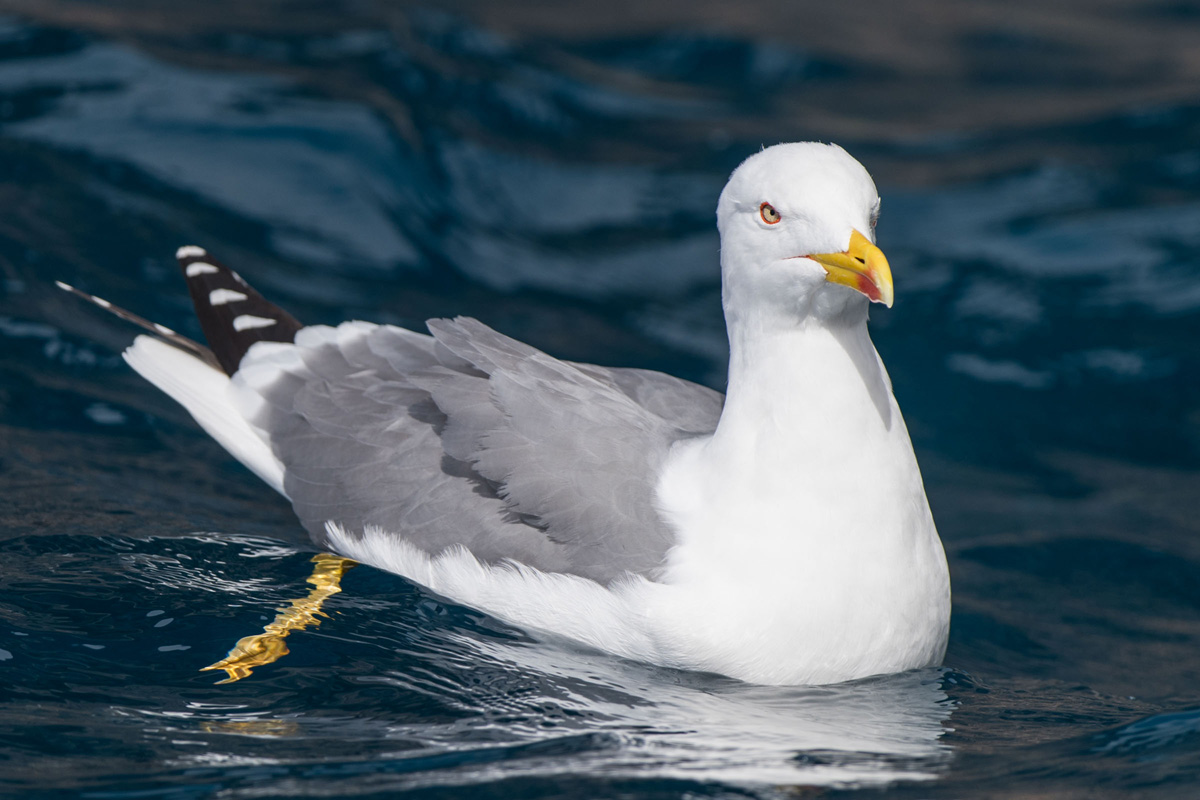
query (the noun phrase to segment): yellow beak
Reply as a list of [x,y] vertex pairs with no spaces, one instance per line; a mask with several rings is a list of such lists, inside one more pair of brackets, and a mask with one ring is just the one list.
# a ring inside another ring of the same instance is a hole
[[860,232],[853,229],[848,250],[842,253],[814,254],[806,256],[822,265],[827,270],[827,281],[851,287],[864,294],[874,302],[880,302],[891,308],[894,298],[893,282],[888,262],[882,251]]

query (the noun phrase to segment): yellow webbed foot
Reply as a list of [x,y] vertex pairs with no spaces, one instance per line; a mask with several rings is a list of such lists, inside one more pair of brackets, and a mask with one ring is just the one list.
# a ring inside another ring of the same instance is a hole
[[272,663],[289,652],[284,640],[291,632],[320,624],[319,616],[326,616],[320,609],[328,597],[341,591],[340,580],[343,574],[358,562],[328,553],[315,556],[311,560],[315,565],[307,581],[314,587],[306,597],[294,600],[289,607],[279,609],[279,613],[273,621],[264,627],[263,633],[245,637],[239,640],[224,659],[205,667],[200,671],[224,670],[228,675],[217,684],[230,683],[246,677],[252,673],[253,668]]

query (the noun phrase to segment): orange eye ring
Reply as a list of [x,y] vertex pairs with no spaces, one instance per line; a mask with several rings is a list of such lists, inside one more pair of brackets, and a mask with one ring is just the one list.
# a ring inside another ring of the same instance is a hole
[[759,207],[760,216],[765,223],[769,225],[778,224],[781,220],[781,215],[769,202],[763,202]]

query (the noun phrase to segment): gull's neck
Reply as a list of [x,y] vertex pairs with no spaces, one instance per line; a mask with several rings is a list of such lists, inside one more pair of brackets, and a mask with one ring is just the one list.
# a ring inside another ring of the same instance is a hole
[[887,376],[868,335],[865,315],[834,320],[737,317],[727,313],[731,346],[728,394],[719,424],[710,438],[683,442],[672,454],[658,486],[661,507],[680,532],[680,544],[707,549],[723,558],[737,559],[740,546],[754,540],[779,555],[843,546],[871,547],[888,554],[926,526],[932,531],[927,506],[915,507],[912,497],[924,497],[919,470]]
[[865,312],[856,319],[745,319],[726,314],[730,331],[730,376],[724,410],[711,438],[682,441],[668,460],[659,482],[659,507],[678,530],[678,543],[665,572],[671,582],[697,578],[696,564],[721,564],[720,575],[752,582],[764,558],[790,564],[793,578],[822,586],[821,569],[852,571],[864,551],[877,561],[911,558],[912,542],[928,538],[934,529],[925,500],[920,473],[886,374],[866,331]]
[[848,464],[862,459],[861,449],[890,438],[897,419],[890,383],[868,335],[865,312],[836,320],[784,319],[766,314],[748,317],[729,314],[730,362],[726,404],[709,449],[716,458],[746,460],[753,473],[753,462],[819,463]]

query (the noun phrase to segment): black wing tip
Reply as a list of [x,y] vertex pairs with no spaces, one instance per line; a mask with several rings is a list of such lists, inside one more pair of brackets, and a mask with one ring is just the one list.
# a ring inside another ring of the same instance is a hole
[[209,349],[165,326],[146,319],[97,296],[90,294],[60,280],[55,280],[55,285],[60,289],[70,293],[124,320],[160,337],[169,343],[199,358],[212,366],[219,366],[215,356]]
[[250,286],[241,276],[211,256],[206,249],[196,245],[185,245],[176,250],[176,257],[184,274],[198,319],[207,340],[223,370],[230,375],[236,372],[244,355],[255,342],[264,341],[291,343],[302,324],[285,311],[267,300]]
[[231,375],[237,371],[242,358],[252,345],[260,341],[291,343],[302,324],[287,312],[267,300],[250,286],[241,276],[212,257],[205,248],[195,245],[183,245],[176,250],[176,256],[189,288],[196,314],[209,345],[205,348],[168,328],[140,317],[62,281],[54,281],[58,287],[147,330],[197,355]]

